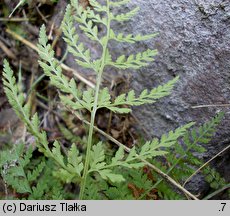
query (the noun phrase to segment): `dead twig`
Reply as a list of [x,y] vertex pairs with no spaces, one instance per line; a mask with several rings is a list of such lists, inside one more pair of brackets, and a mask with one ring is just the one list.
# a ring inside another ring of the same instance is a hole
[[35,6],[36,10],[42,19],[45,23],[48,23],[48,20],[46,18],[39,9],[39,7]]
[[9,49],[8,48],[0,39],[0,49],[1,49],[5,52],[8,57],[13,59],[17,59],[14,53]]
[[22,18],[16,17],[12,18],[14,17],[10,18],[0,18],[0,22],[23,22],[32,21],[36,19],[31,18],[33,19],[26,18]]
[[230,104],[211,104],[209,105],[204,105],[192,106],[193,109],[197,108],[201,108],[214,107],[230,107]]

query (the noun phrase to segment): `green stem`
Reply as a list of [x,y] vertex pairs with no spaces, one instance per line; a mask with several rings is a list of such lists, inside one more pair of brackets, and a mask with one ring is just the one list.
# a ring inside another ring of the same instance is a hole
[[104,70],[105,65],[106,53],[109,40],[110,32],[110,21],[111,23],[110,16],[110,9],[109,0],[107,0],[107,14],[108,18],[107,23],[107,33],[105,42],[103,48],[102,56],[101,61],[101,66],[97,76],[97,80],[96,85],[94,100],[93,109],[91,114],[91,118],[89,132],[87,144],[86,158],[85,161],[83,174],[81,184],[80,193],[79,197],[81,201],[84,197],[84,194],[85,190],[87,177],[89,169],[90,155],[91,150],[92,146],[92,140],[94,125],[96,113],[98,106],[98,99],[100,87],[102,79],[102,75]]

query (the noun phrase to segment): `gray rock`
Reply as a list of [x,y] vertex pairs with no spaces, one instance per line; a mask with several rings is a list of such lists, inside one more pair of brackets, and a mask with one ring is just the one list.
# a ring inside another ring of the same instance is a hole
[[[189,121],[196,121],[201,123],[207,120],[214,115],[216,111],[221,110],[217,107],[213,108],[208,108],[192,109],[192,106],[207,104],[225,104],[229,103],[230,91],[229,74],[230,64],[230,32],[229,28],[230,22],[228,15],[230,11],[230,5],[228,1],[216,1],[212,4],[208,1],[200,1],[199,5],[192,1],[156,1],[152,0],[148,1],[135,0],[134,4],[139,5],[141,9],[137,18],[126,27],[128,32],[140,33],[144,28],[148,32],[160,32],[158,37],[153,43],[152,41],[140,44],[135,50],[139,51],[144,47],[156,47],[159,51],[159,55],[156,60],[150,67],[142,69],[138,72],[133,73],[133,87],[137,90],[144,88],[150,89],[154,86],[167,80],[177,75],[180,75],[180,81],[171,97],[166,99],[161,100],[162,102],[155,105],[147,106],[138,110],[137,114],[140,118],[148,127],[151,134],[155,136],[166,129],[170,129]],[[230,125],[227,121],[220,135],[228,135]],[[204,13],[200,8],[202,4],[204,8]],[[131,47],[128,49],[132,52],[135,49]]]

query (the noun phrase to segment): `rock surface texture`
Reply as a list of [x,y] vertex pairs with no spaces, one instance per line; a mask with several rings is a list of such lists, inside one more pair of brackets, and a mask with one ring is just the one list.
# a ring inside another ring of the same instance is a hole
[[[228,104],[230,96],[230,37],[230,5],[229,1],[193,1],[179,0],[173,1],[167,0],[163,1],[151,0],[146,1],[134,0],[133,4],[142,7],[136,18],[129,25],[125,26],[125,31],[137,33],[142,32],[159,32],[159,36],[153,41],[143,43],[134,48],[130,46],[129,51],[140,50],[144,47],[157,47],[159,54],[155,61],[150,67],[141,69],[140,71],[133,73],[133,87],[137,90],[144,88],[150,89],[154,86],[167,80],[177,75],[180,75],[180,81],[169,99],[162,99],[160,103],[143,108],[138,110],[137,115],[144,121],[152,135],[156,135],[168,129],[174,128],[189,121],[196,121],[201,123],[207,120],[214,115],[216,111],[223,110],[219,107],[211,108],[202,108],[192,109],[193,106],[208,104]],[[230,127],[229,116],[226,114],[226,121],[221,131],[220,138],[228,137]],[[224,110],[229,112],[229,109]]]
[[[139,6],[140,10],[136,17],[130,21],[122,24],[114,24],[114,31],[134,34],[159,32],[159,35],[153,40],[132,45],[113,46],[113,50],[117,55],[133,53],[144,50],[148,48],[154,48],[158,49],[159,53],[154,62],[148,67],[135,71],[129,71],[132,75],[131,87],[138,92],[145,88],[150,89],[169,80],[180,74],[180,80],[173,93],[170,97],[161,99],[158,103],[151,105],[139,107],[134,109],[134,113],[149,133],[150,137],[158,136],[168,131],[191,121],[196,121],[198,125],[206,122],[219,111],[225,111],[225,118],[220,126],[215,138],[207,147],[208,151],[202,156],[206,160],[213,156],[230,143],[230,114],[229,107],[223,107],[191,108],[194,106],[203,105],[230,104],[230,4],[229,0],[132,0],[128,6],[121,9],[121,11]],[[230,181],[229,163],[230,159],[229,152],[218,161],[218,168],[225,177],[227,181]],[[73,61],[67,58],[67,63],[73,65]],[[199,189],[199,181],[195,186]]]

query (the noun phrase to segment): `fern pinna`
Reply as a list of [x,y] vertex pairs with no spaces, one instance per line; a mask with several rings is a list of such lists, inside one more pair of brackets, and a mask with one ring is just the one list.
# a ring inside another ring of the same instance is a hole
[[[38,46],[40,58],[39,64],[43,69],[45,74],[50,78],[51,84],[58,88],[60,92],[60,100],[66,106],[75,111],[86,109],[91,113],[91,118],[85,157],[82,156],[74,143],[67,152],[67,157],[62,154],[59,142],[55,141],[51,150],[46,133],[38,128],[40,124],[38,113],[30,117],[30,108],[23,95],[17,87],[13,73],[7,61],[4,62],[4,85],[6,94],[11,104],[20,118],[24,121],[29,131],[35,136],[39,150],[58,164],[59,168],[59,174],[56,174],[65,182],[73,182],[80,185],[80,199],[85,199],[85,190],[88,179],[93,176],[98,175],[103,179],[115,183],[125,181],[125,177],[120,173],[114,172],[114,168],[119,166],[128,169],[137,169],[145,165],[143,160],[167,154],[167,149],[177,142],[177,139],[185,134],[187,129],[191,127],[193,123],[188,124],[175,130],[163,135],[160,139],[155,139],[145,143],[138,151],[134,146],[128,154],[126,154],[122,145],[110,160],[105,160],[106,156],[103,143],[93,143],[93,131],[96,113],[99,108],[106,108],[117,113],[127,113],[131,112],[131,106],[136,106],[148,103],[154,103],[159,99],[170,94],[178,78],[177,77],[165,84],[151,90],[143,90],[138,97],[132,89],[126,94],[119,95],[115,100],[112,100],[107,88],[101,88],[102,77],[105,67],[114,67],[120,69],[125,69],[129,68],[136,69],[147,65],[153,61],[157,51],[149,49],[139,53],[128,55],[130,56],[122,55],[116,59],[112,59],[111,52],[108,47],[111,40],[119,42],[132,43],[153,38],[156,34],[142,35],[126,35],[122,33],[114,32],[111,27],[111,22],[123,22],[132,18],[137,12],[139,8],[135,8],[129,12],[121,14],[112,14],[112,8],[121,7],[131,1],[128,0],[122,1],[113,1],[107,0],[100,3],[94,0],[89,0],[91,7],[83,9],[77,0],[73,0],[67,7],[62,25],[62,29],[64,34],[64,39],[68,46],[68,51],[74,55],[76,59],[76,63],[82,67],[90,69],[96,73],[96,85],[95,89],[89,89],[83,92],[80,92],[74,79],[69,80],[63,73],[59,61],[55,59],[55,54],[48,42],[45,26],[41,27]],[[101,57],[92,60],[90,48],[79,41],[79,36],[75,27],[75,23],[78,23],[80,29],[89,39],[98,43],[102,47]],[[105,36],[98,33],[98,25],[103,26],[106,30]]]

